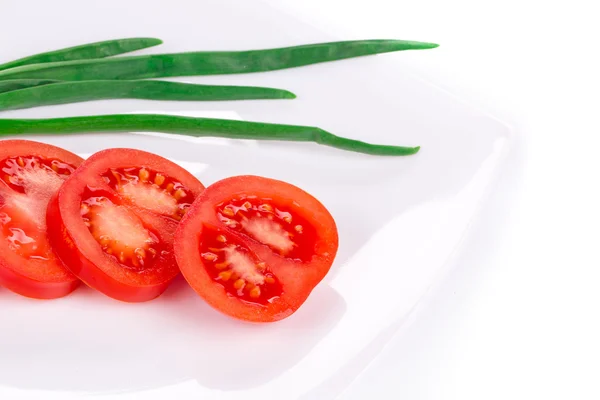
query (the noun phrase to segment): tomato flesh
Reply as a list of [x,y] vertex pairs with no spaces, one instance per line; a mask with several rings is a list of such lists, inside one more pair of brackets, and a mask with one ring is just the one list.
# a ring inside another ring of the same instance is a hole
[[96,153],[81,166],[65,184],[51,202],[48,212],[48,221],[54,222],[50,237],[53,245],[69,269],[88,285],[115,299],[131,302],[148,301],[160,295],[179,272],[173,255],[173,236],[178,223],[194,199],[204,188],[198,180],[179,166],[157,155],[131,149],[113,149]]
[[334,220],[322,204],[301,189],[283,182],[255,176],[242,176],[225,179],[209,187],[199,196],[183,219],[177,231],[175,245],[175,254],[181,271],[188,282],[200,296],[216,309],[232,317],[252,322],[271,322],[283,319],[294,313],[306,300],[313,289],[320,282],[330,269],[338,249],[338,236]]
[[55,254],[48,241],[45,215],[49,200],[83,160],[70,152],[53,146],[35,142],[18,140],[0,142],[0,284],[22,295],[35,298],[50,299],[65,296],[77,287],[79,280],[65,268]]

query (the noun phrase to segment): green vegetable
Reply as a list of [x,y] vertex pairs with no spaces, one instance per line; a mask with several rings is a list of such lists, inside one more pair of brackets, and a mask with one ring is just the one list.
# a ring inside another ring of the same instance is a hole
[[89,60],[53,63],[25,66],[0,72],[0,80],[26,78],[69,80],[126,80],[165,77],[243,73],[269,71],[302,66],[312,64],[368,55],[405,50],[435,48],[437,44],[396,40],[365,40],[315,44],[292,47],[261,50],[239,51],[215,51],[121,57],[103,60]]
[[56,83],[61,82],[57,80],[39,79],[16,79],[12,80],[0,81],[0,93],[9,92],[14,90],[18,90],[27,88],[32,87],[46,85],[52,83]]
[[159,100],[202,101],[238,100],[255,99],[292,99],[296,97],[293,93],[285,90],[260,87],[200,85],[163,81],[82,81],[78,82],[64,82],[18,90],[0,94],[0,110],[8,110],[21,109],[39,106],[80,102],[105,99],[136,99]]
[[130,38],[126,39],[119,39],[87,44],[34,55],[23,58],[0,65],[0,71],[33,64],[64,62],[79,60],[97,59],[130,52],[158,45],[162,43],[161,39],[149,38]]
[[345,150],[374,155],[399,156],[410,155],[417,153],[420,147],[403,147],[371,144],[334,135],[319,128],[304,126],[286,125],[207,118],[196,118],[166,115],[138,114],[90,116],[49,119],[0,119],[0,137],[18,134],[68,134],[102,132],[162,132],[197,137],[204,137],[208,136],[241,139],[276,140],[287,141],[312,142]]

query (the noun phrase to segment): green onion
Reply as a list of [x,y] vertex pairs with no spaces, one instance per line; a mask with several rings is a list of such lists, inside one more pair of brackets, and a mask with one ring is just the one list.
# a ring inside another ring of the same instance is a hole
[[81,81],[77,82],[64,82],[51,84],[3,93],[0,94],[0,111],[29,108],[39,106],[71,103],[107,99],[136,99],[159,100],[194,101],[212,101],[262,99],[292,99],[296,97],[293,93],[280,89],[260,87],[200,85],[165,81]]
[[0,65],[0,71],[27,65],[46,63],[63,62],[82,60],[97,59],[117,55],[155,46],[162,43],[161,39],[149,38],[126,38],[99,42],[42,53],[23,58]]
[[405,147],[371,144],[360,141],[340,137],[315,127],[275,124],[221,119],[185,117],[168,115],[138,114],[118,114],[116,115],[88,116],[50,119],[0,119],[0,137],[4,136],[24,134],[43,134],[47,135],[104,132],[120,133],[129,132],[155,132],[170,133],[195,137],[220,137],[238,139],[276,140],[283,141],[314,142],[319,144],[350,151],[374,155],[397,156],[411,155],[418,152],[419,147]]
[[67,80],[126,80],[165,77],[245,73],[277,70],[374,54],[415,49],[428,49],[437,47],[437,44],[396,40],[364,40],[326,43],[262,50],[238,51],[213,51],[121,57],[103,60],[87,60],[31,65],[0,71],[0,80],[28,78]]
[[39,79],[16,79],[12,80],[0,81],[0,93],[9,92],[14,90],[18,90],[33,87],[45,85],[52,83],[62,82],[57,80]]

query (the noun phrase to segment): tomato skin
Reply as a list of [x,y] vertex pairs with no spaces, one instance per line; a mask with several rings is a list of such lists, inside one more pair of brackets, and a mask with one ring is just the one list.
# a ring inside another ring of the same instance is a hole
[[[68,269],[87,285],[114,299],[126,302],[142,302],[151,300],[161,295],[179,272],[173,254],[145,275],[145,279],[136,279],[138,273],[127,271],[115,261],[110,261],[96,240],[84,224],[80,214],[80,207],[86,188],[93,186],[102,186],[100,175],[110,168],[142,166],[158,170],[183,182],[194,198],[201,193],[204,187],[194,176],[175,164],[154,154],[130,149],[111,149],[99,152],[91,156],[67,181],[51,200],[47,213],[50,242]],[[132,210],[159,232],[160,240],[172,248],[173,236],[179,222],[167,217],[162,216],[132,205],[126,205],[127,209]]]
[[[2,242],[0,246],[0,285],[18,294],[35,299],[54,299],[66,296],[77,288],[80,282],[61,262],[54,252],[45,260],[26,259],[14,253]],[[24,140],[2,140],[0,144],[0,161],[18,157],[38,157],[44,160],[56,159],[66,163],[75,168],[79,166],[84,159],[68,151],[48,144]],[[38,225],[38,229],[42,229],[41,234],[47,237],[47,229],[44,218],[50,187],[38,188],[42,191],[31,196],[35,208],[35,215],[41,214],[42,225]],[[5,187],[0,188],[0,213],[7,202],[7,198],[16,195]],[[26,198],[28,194],[18,195]],[[0,182],[1,187],[5,183]]]
[[14,292],[23,296],[35,299],[46,300],[56,299],[66,296],[75,290],[80,284],[79,279],[70,279],[64,282],[42,282],[31,279],[16,272],[8,268],[0,262],[0,285]]
[[[327,274],[332,264],[338,249],[338,236],[335,221],[325,207],[316,199],[299,188],[284,182],[256,176],[239,176],[222,180],[208,187],[196,200],[179,225],[175,238],[175,253],[179,267],[184,277],[195,291],[215,309],[229,316],[240,320],[252,322],[274,322],[289,317],[305,302],[314,288]],[[315,245],[315,253],[310,261],[306,262],[293,261],[275,253],[266,245],[235,232],[220,223],[216,216],[215,209],[217,205],[234,197],[248,195],[272,199],[275,205],[294,208],[296,214],[301,214],[317,228],[317,237]],[[282,284],[283,293],[265,305],[251,303],[240,299],[230,294],[209,275],[207,262],[202,258],[200,250],[204,235],[214,231],[225,233],[244,243],[254,253],[267,263]]]

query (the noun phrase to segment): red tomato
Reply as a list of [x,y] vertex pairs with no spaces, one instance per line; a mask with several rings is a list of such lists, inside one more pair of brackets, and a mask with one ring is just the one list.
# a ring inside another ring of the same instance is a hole
[[204,189],[203,185],[191,174],[179,166],[157,155],[132,149],[109,149],[94,154],[75,171],[52,199],[48,208],[49,235],[52,246],[68,268],[87,285],[109,296],[122,301],[137,302],[150,300],[162,294],[178,272],[173,250],[173,237],[179,221],[193,201]]
[[304,303],[313,289],[327,274],[337,253],[338,239],[336,224],[327,209],[316,199],[302,190],[285,182],[254,176],[240,176],[222,180],[207,188],[196,200],[181,222],[176,234],[175,253],[180,270],[192,288],[214,308],[232,317],[253,322],[272,322],[288,317]]
[[62,297],[73,291],[79,283],[78,279],[63,266],[48,243],[46,220],[46,208],[51,197],[80,164],[84,160],[76,155],[54,146],[30,141],[18,140],[0,141],[0,284],[15,292],[28,297],[43,299],[50,299]]

